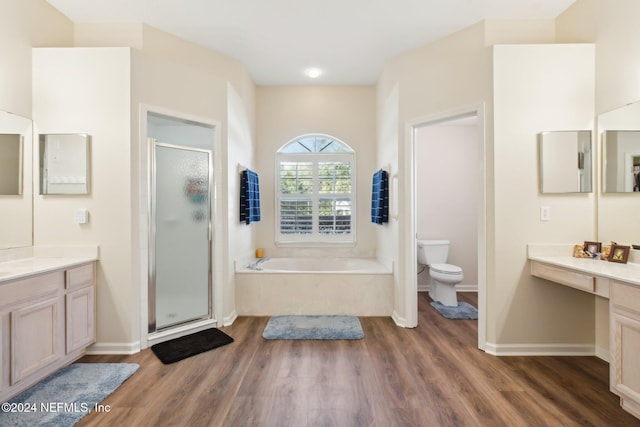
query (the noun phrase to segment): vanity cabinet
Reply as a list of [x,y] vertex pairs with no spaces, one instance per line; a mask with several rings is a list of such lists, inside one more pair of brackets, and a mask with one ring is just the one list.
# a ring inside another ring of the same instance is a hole
[[95,341],[95,262],[34,275],[24,278],[0,283],[0,341],[2,345],[0,349],[0,401],[5,401],[83,355],[86,347]]
[[95,331],[94,320],[95,316],[94,279],[94,269],[93,263],[66,271],[66,308],[65,312],[66,316],[66,354],[70,354],[91,344],[95,341]]
[[597,295],[609,299],[609,317],[610,341],[609,345],[610,381],[610,391],[620,396],[622,408],[640,419],[640,365],[637,358],[640,353],[640,266],[636,263],[623,265],[588,259],[580,259],[564,256],[545,256],[529,254],[531,275]]
[[610,390],[620,396],[622,407],[629,412],[640,418],[640,364],[638,364],[638,354],[640,354],[640,288],[614,281],[611,286],[610,309],[611,320],[610,325],[611,354],[610,369]]

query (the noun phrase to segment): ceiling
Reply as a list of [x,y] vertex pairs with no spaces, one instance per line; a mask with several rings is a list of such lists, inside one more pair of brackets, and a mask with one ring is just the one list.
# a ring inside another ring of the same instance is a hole
[[[427,44],[484,19],[554,19],[576,0],[256,0],[46,0],[74,22],[129,23],[141,22],[237,59],[244,64],[257,85],[368,85],[377,82],[385,62],[399,54]],[[317,79],[311,79],[303,73],[308,67],[316,67],[324,71]]]

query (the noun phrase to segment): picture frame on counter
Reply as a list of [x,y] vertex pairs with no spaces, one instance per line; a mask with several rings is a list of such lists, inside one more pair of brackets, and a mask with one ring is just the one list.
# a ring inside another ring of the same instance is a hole
[[602,251],[602,244],[601,242],[597,242],[585,241],[584,244],[584,249],[585,251],[590,253],[591,254],[601,253]]
[[613,244],[611,247],[610,253],[607,261],[626,264],[628,259],[630,250],[630,246],[628,246]]

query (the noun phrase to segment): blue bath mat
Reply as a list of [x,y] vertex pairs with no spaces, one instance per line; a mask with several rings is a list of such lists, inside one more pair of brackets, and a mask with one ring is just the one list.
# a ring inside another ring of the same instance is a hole
[[271,317],[268,322],[263,333],[263,338],[268,339],[309,340],[343,340],[362,339],[364,335],[361,325],[357,317],[341,315],[289,315]]
[[446,318],[451,319],[455,319],[474,320],[478,318],[478,314],[477,309],[473,306],[465,302],[458,303],[458,306],[444,306],[440,301],[435,301],[430,303],[440,314]]
[[127,363],[75,363],[64,368],[16,396],[7,403],[3,403],[3,409],[0,413],[0,425],[4,427],[41,426],[61,427],[72,426],[92,410],[105,410],[105,408],[96,408],[96,405],[112,393],[139,368],[139,364]]

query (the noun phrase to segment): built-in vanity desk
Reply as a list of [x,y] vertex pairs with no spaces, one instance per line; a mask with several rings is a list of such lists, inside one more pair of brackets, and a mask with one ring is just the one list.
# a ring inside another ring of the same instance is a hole
[[0,401],[5,401],[82,356],[88,346],[95,342],[95,283],[97,250],[85,251],[57,251],[50,248],[33,253],[28,257],[0,261]]
[[569,255],[573,253],[573,245],[528,245],[528,254],[532,275],[609,299],[610,357],[610,390],[621,398],[622,407],[640,419],[640,366],[637,361],[640,353],[640,263],[622,264],[599,260],[575,258]]

